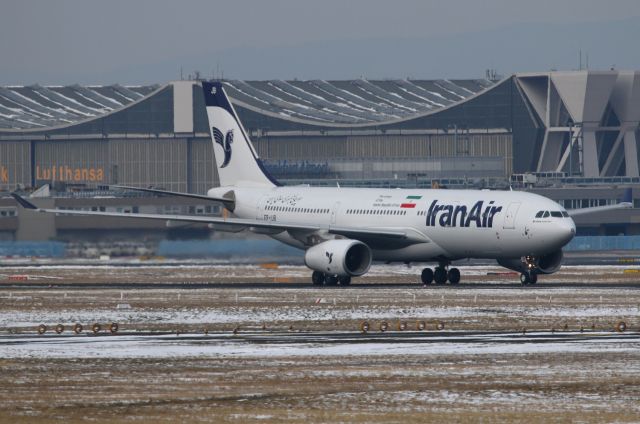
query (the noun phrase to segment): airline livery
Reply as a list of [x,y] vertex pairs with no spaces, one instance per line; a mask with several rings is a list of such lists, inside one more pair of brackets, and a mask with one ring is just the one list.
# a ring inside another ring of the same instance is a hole
[[202,83],[219,179],[222,186],[210,189],[206,195],[173,192],[148,188],[123,187],[128,189],[221,202],[230,214],[221,218],[185,215],[137,214],[41,209],[14,193],[16,200],[24,207],[46,213],[111,216],[133,219],[154,219],[209,224],[214,230],[238,232],[244,229],[270,237],[303,250],[305,264],[313,271],[311,279],[314,285],[349,285],[352,278],[367,274],[373,261],[410,263],[434,262],[436,267],[422,269],[421,280],[424,284],[457,284],[460,280],[460,270],[450,266],[452,261],[468,258],[490,258],[507,268],[519,272],[522,284],[535,284],[538,275],[554,273],[560,268],[563,256],[562,249],[575,235],[575,225],[571,217],[577,214],[631,206],[628,198],[616,205],[567,211],[554,201],[532,193],[513,191],[388,189],[292,186],[282,186],[265,170],[221,84],[217,82]]

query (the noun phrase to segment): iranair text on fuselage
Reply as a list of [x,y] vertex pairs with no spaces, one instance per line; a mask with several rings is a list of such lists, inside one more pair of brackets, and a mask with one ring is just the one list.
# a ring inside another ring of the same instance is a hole
[[474,226],[477,228],[492,228],[494,225],[494,217],[504,208],[495,204],[495,201],[491,200],[485,205],[485,200],[480,200],[471,206],[463,204],[452,204],[442,203],[441,205],[437,199],[432,201],[427,213],[426,220],[426,227],[433,227],[437,226],[446,227],[469,227]]

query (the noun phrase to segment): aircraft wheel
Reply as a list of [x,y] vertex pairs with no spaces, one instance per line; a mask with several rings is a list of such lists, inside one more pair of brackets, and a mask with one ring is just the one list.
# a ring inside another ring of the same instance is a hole
[[338,283],[338,278],[336,275],[332,275],[326,274],[325,277],[325,285],[330,286],[336,286]]
[[424,268],[422,271],[421,276],[421,280],[423,284],[427,285],[432,283],[434,279],[434,273],[432,269],[430,268]]
[[312,274],[312,284],[318,286],[324,284],[325,278],[325,277],[324,273],[318,271],[314,271]]
[[537,283],[538,275],[534,273],[530,275],[530,284],[535,284]]
[[529,274],[527,273],[522,273],[520,276],[520,282],[524,285],[531,284],[531,278]]
[[339,277],[339,284],[342,286],[347,286],[351,284],[351,277],[349,276],[343,276]]
[[437,285],[438,284],[445,284],[447,280],[447,272],[445,268],[443,267],[436,267],[434,273],[434,279]]
[[451,268],[448,273],[448,279],[450,284],[454,285],[459,283],[460,281],[460,271],[456,268]]

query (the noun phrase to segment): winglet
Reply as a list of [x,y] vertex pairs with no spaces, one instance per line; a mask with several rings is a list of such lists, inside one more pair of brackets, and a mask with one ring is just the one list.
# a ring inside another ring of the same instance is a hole
[[11,195],[23,208],[28,209],[35,210],[39,209],[38,207],[26,200],[22,197],[16,193],[11,193]]

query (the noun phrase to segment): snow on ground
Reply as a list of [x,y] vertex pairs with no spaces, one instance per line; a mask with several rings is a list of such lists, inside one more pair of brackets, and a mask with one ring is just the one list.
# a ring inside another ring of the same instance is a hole
[[443,342],[445,338],[437,338],[420,342],[357,342],[306,343],[266,342],[254,343],[243,340],[234,341],[231,335],[227,341],[199,339],[195,340],[181,340],[179,335],[169,337],[116,335],[101,337],[67,337],[27,338],[13,337],[0,343],[0,357],[5,358],[152,358],[191,357],[248,357],[367,356],[442,355],[446,356],[563,353],[590,353],[637,352],[640,347],[640,342],[637,337],[629,338],[564,342],[551,339],[544,341],[524,338],[520,344],[506,339],[502,342],[494,336],[488,336],[486,342],[470,341]]
[[329,304],[311,305],[306,303],[301,305],[263,306],[242,306],[211,308],[172,308],[160,310],[116,310],[115,305],[113,310],[88,309],[53,311],[44,309],[26,311],[6,309],[0,310],[0,328],[12,327],[17,328],[33,327],[42,323],[71,325],[78,322],[86,324],[96,322],[116,322],[120,324],[192,324],[289,323],[304,321],[422,319],[456,319],[469,318],[476,319],[500,316],[563,318],[593,318],[640,317],[640,305],[614,306],[604,304],[587,307],[579,307],[557,306],[546,304],[531,306],[505,305],[498,308],[450,306],[393,306],[357,305],[345,306]]

